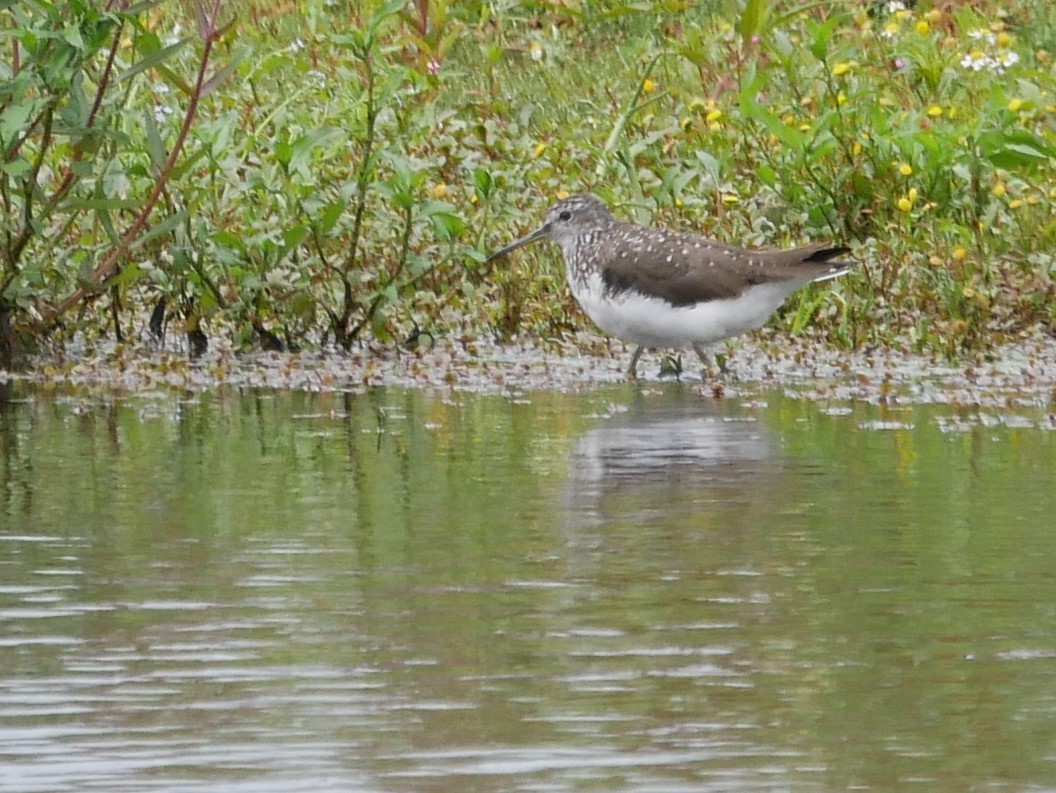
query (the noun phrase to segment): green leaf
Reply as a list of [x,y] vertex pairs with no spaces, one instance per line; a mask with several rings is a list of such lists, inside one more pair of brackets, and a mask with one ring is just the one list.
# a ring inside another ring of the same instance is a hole
[[479,198],[486,201],[492,194],[494,184],[492,174],[484,168],[479,167],[474,169],[473,174],[473,180],[475,188]]
[[307,292],[298,292],[292,296],[289,304],[290,309],[294,316],[303,319],[310,319],[314,311],[315,305],[315,301],[312,295]]
[[213,241],[218,245],[237,250],[243,250],[245,246],[243,237],[227,230],[219,230],[212,235]]
[[282,236],[285,249],[288,250],[293,248],[300,244],[309,233],[309,228],[304,225],[298,225],[287,229],[283,232]]
[[104,210],[109,211],[132,210],[139,208],[142,204],[142,200],[108,198],[104,197],[82,198],[73,197],[63,202],[63,207],[75,210],[84,210],[97,211]]
[[63,40],[79,51],[85,50],[85,43],[80,30],[75,24],[69,23],[63,27],[61,34]]
[[293,147],[289,142],[283,141],[277,141],[274,146],[274,154],[276,159],[282,167],[288,170],[293,154]]
[[18,138],[28,125],[30,119],[36,110],[36,103],[32,101],[10,104],[0,112],[0,142],[8,144]]
[[810,34],[810,40],[808,44],[808,49],[818,60],[823,62],[827,60],[829,47],[836,25],[840,20],[839,15],[834,15],[826,21],[821,23],[808,20],[807,27]]
[[464,231],[466,224],[459,216],[453,213],[445,212],[437,212],[430,215],[430,220],[437,235],[447,243],[459,235]]
[[177,227],[186,221],[188,214],[186,210],[182,210],[173,213],[168,216],[162,221],[151,228],[131,243],[128,250],[136,250],[151,241],[170,233]]
[[119,244],[120,236],[117,230],[113,224],[110,207],[101,207],[96,210],[96,217],[106,233],[111,245],[115,245]]
[[246,51],[240,51],[223,67],[209,78],[203,86],[201,93],[201,98],[207,97],[214,89],[228,78],[237,68],[244,57]]
[[19,179],[27,174],[31,171],[32,167],[29,161],[19,155],[17,158],[11,161],[0,164],[0,170],[15,179]]
[[333,202],[326,205],[315,222],[316,228],[324,234],[328,234],[335,226],[338,220],[346,210],[347,202]]
[[187,38],[169,46],[153,52],[148,55],[118,76],[118,81],[125,81],[138,74],[158,66],[185,46],[191,40]]
[[161,169],[166,161],[168,155],[154,119],[153,110],[148,108],[145,112],[145,125],[147,149],[151,162],[155,169]]
[[372,37],[384,23],[398,14],[407,4],[407,0],[391,0],[375,13],[368,22],[367,27],[368,33]]
[[133,283],[141,277],[144,273],[136,263],[131,263],[122,267],[117,275],[107,281],[106,284],[109,287],[119,287],[124,285]]
[[796,149],[802,149],[805,143],[805,136],[797,128],[787,125],[779,117],[757,101],[750,88],[741,92],[739,103],[743,114],[747,118],[762,124],[765,128],[787,146]]
[[993,131],[982,134],[978,141],[980,149],[985,157],[997,167],[1008,169],[1023,169],[1030,170],[1049,163],[1056,158],[1056,150],[1041,138],[1025,130],[1018,130],[1013,132]]
[[754,36],[761,35],[767,18],[769,14],[769,5],[768,0],[747,0],[738,24],[738,31],[743,39],[750,39]]

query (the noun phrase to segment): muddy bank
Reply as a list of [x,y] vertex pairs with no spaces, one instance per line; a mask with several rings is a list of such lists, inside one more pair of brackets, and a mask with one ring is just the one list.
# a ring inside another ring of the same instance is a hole
[[[154,392],[203,392],[224,386],[326,392],[360,391],[379,386],[515,395],[538,390],[579,391],[628,382],[624,372],[632,350],[628,345],[583,333],[564,342],[507,344],[439,339],[431,349],[408,351],[369,345],[349,353],[332,352],[235,354],[231,349],[217,349],[192,362],[183,350],[123,346],[102,347],[36,361],[29,372],[0,374],[0,382],[33,384],[40,388],[68,393],[98,391],[142,395]],[[788,339],[774,334],[741,339],[727,351],[726,371],[701,380],[699,363],[694,355],[682,355],[682,376],[660,375],[661,354],[644,354],[636,387],[646,388],[676,379],[705,398],[749,397],[774,388],[809,400],[899,405],[933,403],[970,406],[1052,408],[1056,391],[1056,339],[1035,335],[994,350],[985,357],[957,362],[921,357],[891,349],[848,352],[802,339]]]

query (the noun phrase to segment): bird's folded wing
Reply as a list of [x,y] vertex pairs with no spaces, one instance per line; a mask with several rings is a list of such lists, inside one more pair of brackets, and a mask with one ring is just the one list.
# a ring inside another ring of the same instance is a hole
[[726,245],[690,234],[666,232],[654,239],[644,234],[631,250],[606,251],[601,270],[602,282],[613,292],[630,290],[662,299],[675,307],[735,297],[751,286],[794,279],[808,281],[844,268],[843,263],[832,263],[830,259],[845,253],[848,249],[823,243],[785,250],[749,250]]

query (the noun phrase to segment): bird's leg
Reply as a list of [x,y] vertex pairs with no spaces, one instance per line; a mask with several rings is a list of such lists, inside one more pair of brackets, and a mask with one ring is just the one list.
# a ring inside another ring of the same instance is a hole
[[704,371],[705,378],[710,371],[712,364],[711,356],[704,350],[699,343],[694,343],[693,348],[703,364]]
[[629,379],[637,379],[637,374],[636,369],[642,350],[642,346],[638,345],[632,357],[627,374]]

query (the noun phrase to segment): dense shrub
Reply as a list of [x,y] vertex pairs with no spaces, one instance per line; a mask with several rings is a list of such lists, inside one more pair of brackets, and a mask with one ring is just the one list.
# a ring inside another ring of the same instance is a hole
[[0,5],[0,223],[0,356],[6,364],[44,340],[60,344],[71,336],[184,334],[192,352],[204,349],[210,334],[225,333],[238,345],[276,349],[404,338],[419,327],[463,335],[530,333],[548,338],[582,322],[563,287],[555,252],[542,247],[487,270],[485,253],[538,221],[549,202],[567,193],[593,189],[628,219],[683,227],[749,245],[784,245],[815,236],[848,239],[862,261],[857,277],[798,298],[779,321],[796,333],[814,326],[843,344],[904,342],[956,353],[1053,320],[1052,279],[1056,246],[1056,85],[1050,53],[1056,34],[1042,5],[1026,0],[998,7],[888,4],[788,7],[751,0],[736,8],[667,1],[548,4],[533,2],[351,2],[307,0],[287,5],[195,3],[186,17],[178,5],[31,1]]

